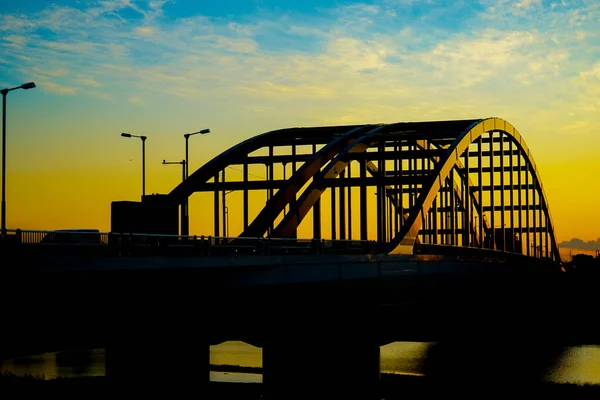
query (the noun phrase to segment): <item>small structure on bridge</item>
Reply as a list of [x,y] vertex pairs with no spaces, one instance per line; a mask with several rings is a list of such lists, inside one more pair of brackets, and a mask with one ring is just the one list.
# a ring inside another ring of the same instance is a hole
[[111,203],[111,232],[116,234],[121,233],[127,234],[132,233],[160,234],[165,235],[178,235],[179,224],[178,219],[178,205],[173,203],[167,195],[154,194],[142,196],[142,202],[126,201],[115,201]]

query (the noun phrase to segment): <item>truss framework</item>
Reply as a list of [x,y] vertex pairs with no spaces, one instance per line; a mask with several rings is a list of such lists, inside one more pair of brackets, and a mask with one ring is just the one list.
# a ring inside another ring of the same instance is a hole
[[[296,237],[300,224],[312,224],[312,238],[323,239],[322,202],[329,200],[331,220],[328,239],[376,240],[380,253],[411,254],[422,244],[479,247],[519,253],[561,261],[547,200],[535,162],[521,135],[513,125],[499,118],[484,119],[298,128],[276,130],[253,137],[232,147],[199,168],[169,194],[174,203],[181,204],[195,192],[214,192],[214,235],[219,237],[225,194],[235,190],[243,193],[242,209],[243,229],[238,237]],[[250,216],[250,192],[265,192],[258,214]],[[250,179],[250,166],[263,165],[266,178]],[[227,178],[226,171],[230,167],[241,168],[241,179]]]

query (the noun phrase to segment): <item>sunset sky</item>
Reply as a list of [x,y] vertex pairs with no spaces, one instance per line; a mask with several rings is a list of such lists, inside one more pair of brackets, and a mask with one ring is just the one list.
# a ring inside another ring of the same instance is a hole
[[[181,180],[181,168],[161,165],[162,160],[179,161],[185,157],[184,133],[210,128],[211,134],[190,138],[190,172],[236,143],[263,132],[286,127],[496,117],[512,122],[526,140],[541,174],[559,242],[577,238],[588,242],[600,237],[600,37],[600,3],[596,0],[489,0],[469,1],[403,0],[359,1],[305,0],[301,1],[83,0],[24,0],[1,2],[0,11],[0,88],[10,88],[32,80],[38,88],[9,92],[7,102],[7,228],[38,229],[93,228],[110,231],[110,201],[139,199],[141,192],[141,140],[120,138],[121,131],[146,136],[146,193],[169,193]],[[211,234],[212,224],[200,215],[201,199],[192,198],[190,206],[190,233]]]

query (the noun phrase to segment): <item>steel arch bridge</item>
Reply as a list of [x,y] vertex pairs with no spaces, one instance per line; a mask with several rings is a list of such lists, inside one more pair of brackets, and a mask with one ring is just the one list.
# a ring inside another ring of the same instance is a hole
[[[242,192],[242,232],[235,237],[296,238],[299,228],[312,233],[312,239],[376,240],[378,253],[411,254],[423,245],[444,245],[493,249],[560,261],[551,215],[538,170],[525,142],[515,126],[500,118],[296,128],[271,131],[248,139],[228,149],[197,170],[169,193],[170,200],[183,206],[194,192],[214,192],[214,235],[220,236],[220,218],[223,223],[223,236],[227,236],[225,195],[234,191]],[[323,223],[326,216],[331,220],[330,224]]]

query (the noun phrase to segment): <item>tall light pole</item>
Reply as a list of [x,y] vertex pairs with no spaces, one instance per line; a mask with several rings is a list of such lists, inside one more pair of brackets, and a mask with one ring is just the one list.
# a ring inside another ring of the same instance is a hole
[[[184,181],[189,176],[189,172],[188,143],[189,137],[198,134],[203,134],[210,133],[210,129],[206,128],[197,132],[184,134],[185,142],[185,172]],[[183,235],[189,235],[189,202],[187,196],[182,206],[182,226],[181,230]]]
[[1,233],[3,239],[6,235],[6,99],[8,92],[18,89],[31,89],[36,87],[35,82],[28,82],[17,87],[1,89],[2,99],[2,189],[1,212]]
[[[185,227],[186,208],[184,204],[182,204],[180,209],[181,221],[181,229],[180,227],[181,236],[187,236],[189,233],[186,226]],[[186,164],[187,166],[186,160],[184,160],[176,162],[168,162],[164,159],[162,163],[163,165],[176,164],[181,164],[182,166],[182,181],[185,181],[186,177],[186,169],[187,171]]]
[[210,133],[210,129],[207,128],[197,132],[184,134],[185,142],[185,153],[186,159],[185,157],[186,165],[185,176],[186,180],[189,175],[189,168],[188,147],[188,143],[189,137],[198,134],[203,134]]
[[142,197],[145,196],[145,142],[147,138],[146,136],[140,136],[127,133],[121,133],[122,138],[123,137],[130,138],[135,137],[140,138],[142,141]]

